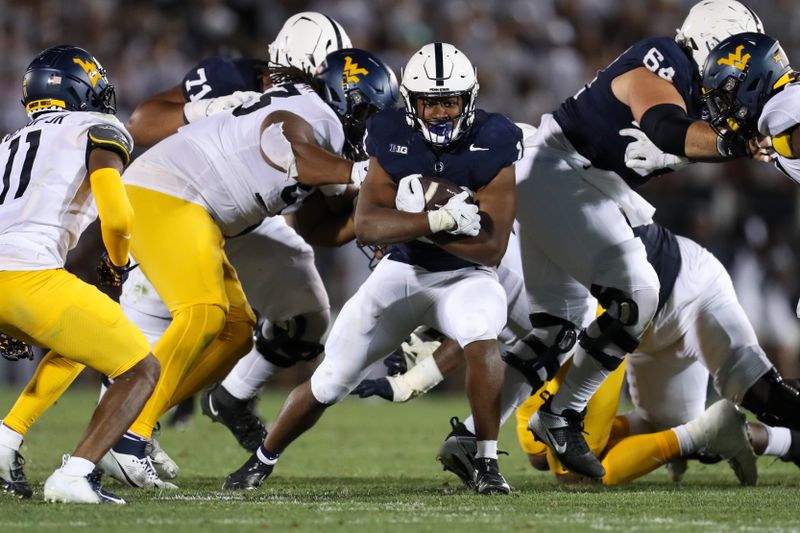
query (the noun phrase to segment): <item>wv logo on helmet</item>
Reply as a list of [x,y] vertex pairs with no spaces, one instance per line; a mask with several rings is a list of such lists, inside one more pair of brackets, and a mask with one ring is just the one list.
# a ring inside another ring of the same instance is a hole
[[345,56],[345,65],[343,69],[343,74],[347,83],[356,83],[360,81],[359,74],[364,75],[370,74],[366,68],[359,67],[357,63],[353,62],[351,56]]
[[748,53],[742,56],[742,53],[744,49],[744,45],[739,45],[735,52],[729,54],[727,58],[721,58],[717,61],[719,65],[727,65],[743,71],[752,55]]
[[80,58],[75,57],[77,58],[73,58],[73,62],[79,65],[85,71],[91,82],[93,88],[97,82],[102,76],[102,75],[94,62],[90,61],[85,61]]

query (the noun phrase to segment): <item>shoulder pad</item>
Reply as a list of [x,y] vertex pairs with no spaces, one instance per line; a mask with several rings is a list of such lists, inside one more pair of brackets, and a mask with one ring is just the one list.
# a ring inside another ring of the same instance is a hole
[[124,133],[121,129],[115,127],[110,124],[95,124],[88,129],[88,139],[87,154],[96,148],[100,148],[113,151],[119,154],[122,159],[124,164],[127,165],[131,158],[131,153],[133,149],[133,144],[129,136]]
[[259,75],[265,68],[265,62],[252,59],[239,58],[235,59],[218,56],[212,56],[204,59],[189,71],[185,75],[181,85],[183,94],[186,101],[192,101],[229,95],[236,91],[261,91]]

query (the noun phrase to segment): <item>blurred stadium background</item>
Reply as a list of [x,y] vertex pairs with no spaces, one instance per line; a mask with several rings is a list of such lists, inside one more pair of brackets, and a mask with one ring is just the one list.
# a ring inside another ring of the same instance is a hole
[[[65,42],[87,48],[103,62],[117,90],[120,120],[126,121],[135,105],[150,95],[179,83],[187,69],[207,55],[266,57],[266,47],[288,16],[304,9],[321,11],[340,21],[356,46],[379,54],[398,72],[410,55],[422,45],[433,40],[449,41],[465,52],[477,67],[480,84],[479,106],[536,125],[542,113],[551,111],[632,43],[648,35],[673,35],[694,0],[480,0],[327,0],[323,1],[195,0],[0,0],[0,132],[7,133],[25,124],[26,118],[20,102],[21,80],[27,64],[40,49]],[[800,290],[800,189],[769,165],[738,162],[722,165],[700,164],[652,181],[642,192],[658,208],[656,219],[680,234],[689,236],[713,251],[730,270],[740,297],[766,349],[785,375],[800,376],[800,325],[793,312]],[[339,250],[318,250],[318,262],[335,307],[339,308],[368,274],[366,261],[353,244]],[[781,41],[790,58],[800,55],[800,13],[796,0],[752,0],[747,3],[761,16],[767,32]],[[69,268],[88,280],[93,280],[99,240],[88,233],[70,257]],[[35,364],[0,365],[0,387],[24,380]]]

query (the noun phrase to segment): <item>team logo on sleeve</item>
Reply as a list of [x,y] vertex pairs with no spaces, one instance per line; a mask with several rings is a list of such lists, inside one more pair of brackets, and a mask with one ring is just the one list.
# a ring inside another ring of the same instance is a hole
[[743,71],[751,56],[749,53],[742,55],[744,49],[744,45],[739,45],[736,49],[736,51],[729,54],[727,58],[722,58],[718,59],[718,65],[727,65]]
[[91,61],[85,61],[77,57],[73,58],[73,62],[79,65],[85,71],[91,82],[93,88],[97,82],[102,76],[97,65]]
[[357,83],[361,80],[357,75],[365,75],[370,74],[368,70],[364,68],[359,66],[357,63],[353,62],[351,56],[345,56],[345,64],[343,70],[343,74],[347,83]]

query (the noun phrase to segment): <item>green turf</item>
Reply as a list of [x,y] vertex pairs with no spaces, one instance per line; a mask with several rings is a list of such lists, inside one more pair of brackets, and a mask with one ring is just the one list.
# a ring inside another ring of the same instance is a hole
[[[0,493],[0,532],[28,529],[55,531],[90,527],[98,531],[254,531],[441,531],[454,527],[453,533],[480,531],[670,530],[675,531],[796,530],[800,527],[798,470],[793,466],[762,458],[760,487],[741,489],[727,466],[692,464],[682,484],[673,484],[662,469],[627,487],[567,489],[556,486],[549,475],[532,472],[517,446],[511,426],[504,428],[500,444],[512,454],[501,459],[501,468],[516,490],[510,497],[480,497],[465,490],[455,477],[441,471],[433,455],[448,429],[448,417],[465,413],[466,401],[458,396],[429,397],[396,407],[385,402],[350,399],[329,411],[323,421],[285,454],[275,472],[261,490],[245,493],[218,490],[225,475],[240,465],[247,457],[222,427],[200,417],[184,432],[163,431],[162,444],[182,466],[178,491],[160,492],[128,490],[110,482],[106,485],[128,500],[129,506],[52,505],[41,501],[41,485],[65,452],[70,451],[82,433],[96,397],[94,390],[80,388],[68,392],[29,433],[23,452],[27,459],[26,471],[37,492],[33,500],[20,502]],[[284,393],[267,395],[260,406],[263,413],[274,417]],[[5,411],[14,399],[14,392],[0,389],[0,411]]]

